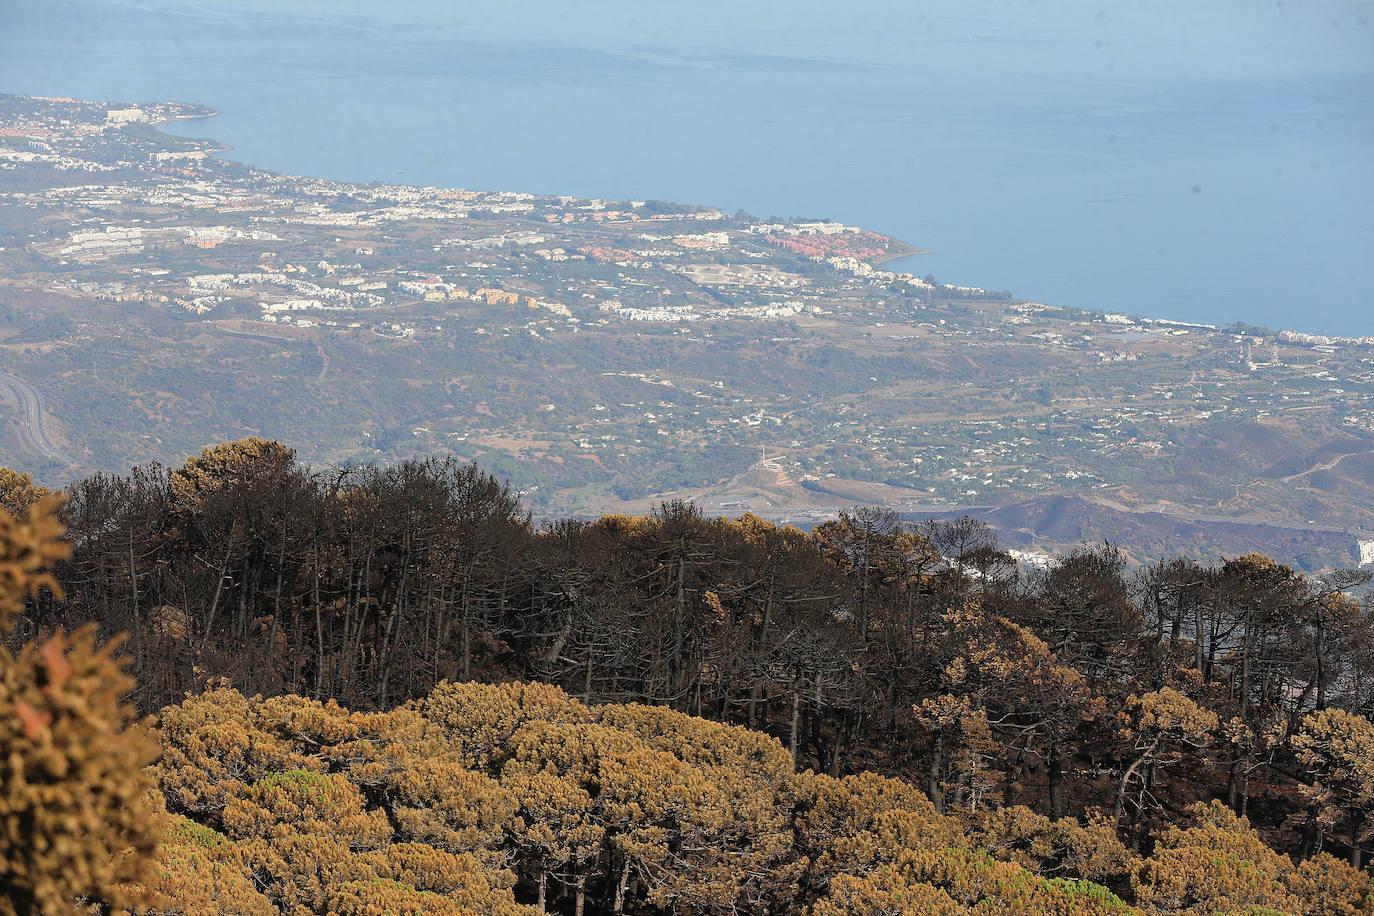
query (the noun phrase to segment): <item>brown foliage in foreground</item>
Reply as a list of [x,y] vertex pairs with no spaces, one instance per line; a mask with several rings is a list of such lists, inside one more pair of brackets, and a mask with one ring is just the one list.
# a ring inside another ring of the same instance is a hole
[[[274,442],[213,448],[171,476],[149,471],[88,486],[66,516],[83,526],[71,561],[43,495],[20,480],[23,521],[0,515],[0,617],[41,638],[0,658],[0,883],[4,912],[116,911],[143,904],[156,913],[652,914],[1149,913],[1374,913],[1369,874],[1358,868],[1371,837],[1374,784],[1367,665],[1374,617],[1346,594],[1350,577],[1311,582],[1264,557],[1243,557],[1216,568],[1164,564],[1130,584],[1111,546],[1069,556],[1043,576],[1020,581],[976,523],[915,529],[865,509],[807,535],[753,518],[710,520],[679,504],[641,520],[618,517],[531,532],[505,491],[470,468],[431,464],[373,471],[324,491]],[[67,637],[57,624],[78,619],[45,569],[54,564],[81,583],[79,608],[127,609],[136,667],[154,678],[190,676],[185,700],[163,708],[155,793],[139,770],[155,751],[121,700],[133,684],[89,628]],[[516,669],[576,688],[580,701],[552,684],[444,680],[481,669],[488,678]],[[224,674],[266,687],[267,699],[230,689]],[[914,777],[912,784],[862,771],[867,762]],[[326,697],[335,692],[364,700],[355,712]],[[165,604],[169,584],[181,588],[183,608]],[[312,688],[313,699],[281,691],[287,683]]]
[[[666,503],[650,515],[530,525],[512,488],[469,464],[438,458],[386,466],[308,469],[280,443],[255,438],[209,447],[177,469],[153,465],[75,482],[62,511],[75,550],[54,567],[69,599],[29,599],[11,643],[96,620],[103,640],[127,632],[141,711],[150,713],[226,678],[246,694],[294,695],[375,711],[427,698],[442,681],[544,682],[592,704],[644,704],[751,728],[780,741],[797,766],[836,776],[870,770],[909,779],[945,814],[1026,806],[1053,820],[1110,813],[1130,848],[1142,851],[1165,827],[1186,825],[1193,803],[1221,798],[1277,849],[1303,859],[1324,850],[1361,864],[1373,842],[1370,794],[1338,774],[1366,772],[1334,739],[1338,712],[1366,720],[1374,713],[1374,603],[1358,599],[1365,575],[1351,569],[1311,578],[1259,555],[1205,564],[1178,557],[1132,573],[1113,545],[1084,546],[1041,570],[1020,569],[976,520],[912,523],[887,510],[859,508],[805,531],[750,516],[708,519],[688,503]],[[519,726],[519,709],[466,724],[463,765],[481,762]],[[21,474],[0,474],[1,503],[25,507],[43,492]],[[461,819],[403,813],[416,837],[470,829]],[[190,810],[216,801],[188,785],[168,787]],[[197,739],[210,746],[228,739],[212,729]],[[228,748],[211,765],[239,767]],[[200,729],[182,716],[168,728]]]
[[[1154,840],[1154,853],[1143,856],[1124,847],[1111,820],[1053,820],[1016,805],[975,817],[939,814],[924,793],[905,783],[867,773],[838,778],[794,770],[789,752],[774,739],[658,707],[619,705],[589,707],[543,684],[442,684],[429,696],[387,713],[359,713],[297,697],[249,698],[219,687],[163,711],[165,754],[153,769],[173,810],[160,884],[157,913],[209,914],[196,887],[237,888],[240,912],[394,914],[724,914],[839,916],[987,912],[1027,914],[1289,913],[1295,916],[1374,913],[1370,876],[1324,854],[1298,864],[1266,845],[1247,822],[1218,803],[1195,807],[1188,827],[1170,827]],[[1167,702],[1143,715],[1153,728],[1178,725]]]
[[[76,903],[122,910],[141,896],[127,885],[147,875],[157,841],[157,819],[150,807],[150,783],[142,768],[156,756],[155,745],[121,699],[134,684],[111,654],[116,646],[96,647],[92,626],[69,636],[59,631],[43,641],[26,645],[17,656],[0,647],[0,914],[60,912]],[[44,568],[70,551],[59,539],[62,530],[53,517],[54,499],[31,502],[20,519],[0,510],[0,627],[6,627],[24,599],[45,588],[58,589]]]

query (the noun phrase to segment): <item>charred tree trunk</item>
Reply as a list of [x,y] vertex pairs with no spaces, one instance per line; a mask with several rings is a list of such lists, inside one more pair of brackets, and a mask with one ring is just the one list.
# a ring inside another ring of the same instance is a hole
[[927,793],[938,814],[944,814],[944,801],[943,792],[940,785],[940,774],[943,763],[944,739],[943,732],[937,733],[928,770],[927,785]]
[[1063,777],[1063,753],[1060,745],[1057,741],[1051,743],[1047,757],[1048,783],[1050,814],[1051,818],[1056,820],[1065,817],[1068,812],[1064,794]]

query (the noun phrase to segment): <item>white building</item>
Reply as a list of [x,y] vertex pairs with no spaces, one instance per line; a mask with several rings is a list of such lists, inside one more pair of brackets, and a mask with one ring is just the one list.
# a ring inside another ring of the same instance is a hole
[[147,122],[148,118],[147,114],[139,108],[132,108],[107,110],[106,116],[108,121],[112,123],[124,123]]

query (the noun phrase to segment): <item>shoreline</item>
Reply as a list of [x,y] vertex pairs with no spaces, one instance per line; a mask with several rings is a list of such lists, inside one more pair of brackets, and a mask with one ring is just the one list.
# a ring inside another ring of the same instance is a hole
[[[1290,328],[1266,328],[1273,334],[1289,334],[1323,339],[1322,344],[1366,346],[1374,340],[1374,336],[1341,334],[1317,331],[1302,331]],[[907,259],[935,254],[933,250],[921,248],[891,236],[885,236],[906,246],[909,250],[890,254],[864,262],[876,269],[887,269],[887,265]],[[222,111],[205,106],[204,111],[158,119],[147,123],[155,128],[178,121],[207,120],[221,115]],[[167,136],[187,140],[199,140],[214,145],[206,152],[212,156],[232,152],[235,148],[212,137],[191,137],[163,131]],[[1176,323],[1171,320],[1137,313],[1127,308],[1115,309],[1096,307],[1094,311],[1116,311],[1161,323]],[[449,189],[451,185],[419,185],[379,179],[376,184],[399,187]],[[322,179],[316,175],[296,175],[271,169],[253,166],[260,171],[300,179]],[[367,184],[355,180],[323,179],[346,184]],[[510,189],[491,188],[485,190],[493,193]],[[914,271],[892,271],[917,276]],[[183,103],[178,104],[196,107],[196,103]],[[682,204],[686,206],[707,206],[695,204]],[[1032,301],[1044,301],[1041,297]]]
[[222,115],[218,109],[207,108],[205,113],[179,115],[148,122],[150,126],[167,136],[187,140],[198,140],[213,144],[213,148],[207,151],[208,156],[217,156],[223,153],[232,151],[233,147],[211,137],[192,137],[174,134],[160,129],[162,125],[183,121],[206,120]]
[[[895,261],[933,254],[932,250],[922,248],[891,236],[884,236],[902,246],[905,250],[892,253],[866,261],[875,269]],[[157,128],[163,125],[180,121],[207,120],[222,115],[219,110],[209,108],[203,113],[179,115],[148,122],[150,126]],[[212,137],[190,137],[162,131],[165,135],[182,139],[199,140],[214,144],[215,148],[209,151],[209,155],[217,156],[221,153],[231,152],[234,148]],[[668,201],[674,205],[689,206],[706,206],[678,201]],[[289,175],[289,177],[306,179],[319,176]],[[396,186],[409,187],[430,187],[423,185],[412,185],[401,183]],[[486,189],[493,192],[509,189]],[[263,170],[285,175],[271,169]],[[191,106],[196,103],[183,103]],[[385,185],[391,182],[380,182]]]
[[217,110],[209,109],[207,114],[196,114],[178,115],[147,122],[152,126],[186,120],[208,119],[222,114]]
[[933,254],[933,251],[915,246],[905,242],[900,242],[910,250],[903,252],[890,254],[868,261],[873,267],[878,268],[895,261]]

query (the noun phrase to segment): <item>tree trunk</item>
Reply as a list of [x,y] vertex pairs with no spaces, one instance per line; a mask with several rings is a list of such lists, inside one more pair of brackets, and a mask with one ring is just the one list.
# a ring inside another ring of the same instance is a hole
[[280,544],[274,593],[272,623],[267,636],[269,652],[274,660],[273,668],[276,668],[276,658],[275,651],[277,635],[280,627],[286,541],[286,533],[284,528]]
[[686,618],[685,577],[685,555],[679,555],[677,567],[674,606],[674,616],[672,630],[672,647],[668,657],[668,704],[674,708],[681,708],[677,702],[681,690],[680,673],[683,669],[684,655],[684,630]]
[[200,650],[204,650],[210,638],[225,580],[228,573],[228,565],[233,547],[235,531],[237,530],[237,518],[231,525],[231,530],[227,540],[224,558],[219,569],[219,576],[211,605],[207,614],[205,628]]
[[1316,692],[1316,710],[1320,711],[1326,709],[1326,681],[1324,659],[1325,652],[1324,637],[1324,618],[1321,608],[1321,602],[1318,598],[1314,646]]
[[621,871],[615,887],[615,894],[613,906],[613,913],[618,915],[623,913],[626,894],[630,873],[630,863],[627,858],[622,865]]
[[792,685],[793,700],[790,727],[789,749],[795,765],[798,761],[798,741],[801,712],[801,683],[797,682]]
[[471,679],[471,626],[470,622],[471,604],[471,568],[465,568],[460,601],[460,643],[461,651],[459,667],[459,680],[465,682]]
[[1250,711],[1251,664],[1252,648],[1250,627],[1247,622],[1244,628],[1242,643],[1240,699],[1240,704],[1243,716]]
[[587,660],[585,674],[583,696],[582,700],[584,704],[590,704],[593,683],[594,655],[592,646],[589,642],[588,649]]
[[248,615],[247,598],[255,565],[246,557],[240,578],[237,608],[237,615],[233,631],[236,637],[241,640],[246,636],[248,627]]
[[1352,812],[1350,829],[1351,841],[1351,847],[1349,860],[1352,867],[1357,870],[1361,870],[1363,863],[1363,850],[1360,844],[1362,829],[1365,819],[1364,812]]
[[321,577],[318,542],[313,550],[314,567],[314,579],[312,591],[312,601],[315,611],[317,654],[314,696],[317,701],[323,700],[321,688],[325,664],[324,630],[320,597],[320,583]]
[[1052,742],[1047,756],[1048,784],[1050,811],[1051,818],[1056,820],[1067,816],[1067,807],[1064,796],[1063,783],[1063,767],[1062,750],[1058,742]]
[[136,674],[141,667],[140,660],[143,654],[136,648],[141,639],[139,592],[135,563],[133,532],[132,527],[129,532],[128,551],[129,573],[131,585],[133,627],[132,628],[132,638],[135,642],[134,661],[134,670]]
[[1195,664],[1198,672],[1205,680],[1207,673],[1205,669],[1203,603],[1199,601],[1194,608],[1194,614]]
[[818,771],[823,772],[827,771],[830,757],[828,745],[822,732],[823,726],[823,680],[818,676],[815,689],[814,706],[809,716],[811,731],[816,754],[816,767]]
[[837,727],[834,745],[830,760],[829,775],[833,778],[839,778],[842,768],[843,752],[847,745],[852,728],[854,717],[853,710],[847,709],[842,712],[840,723]]
[[930,799],[938,814],[944,814],[944,799],[940,784],[940,773],[943,762],[944,736],[942,732],[937,734],[932,753],[931,761],[929,766],[927,791]]
[[1131,780],[1135,777],[1140,768],[1150,757],[1158,746],[1158,741],[1154,741],[1141,756],[1134,761],[1124,773],[1118,790],[1115,804],[1114,815],[1115,820],[1119,825],[1124,815],[1126,794]]
[[[766,643],[771,624],[774,602],[775,578],[770,574],[769,587],[765,602],[762,619],[756,641],[756,646],[761,646]],[[755,728],[758,703],[763,690],[762,685],[757,679],[751,689],[747,709],[747,721],[749,729]]]
[[1227,793],[1227,806],[1239,813],[1239,800],[1242,758],[1237,750],[1232,756],[1228,770]]

